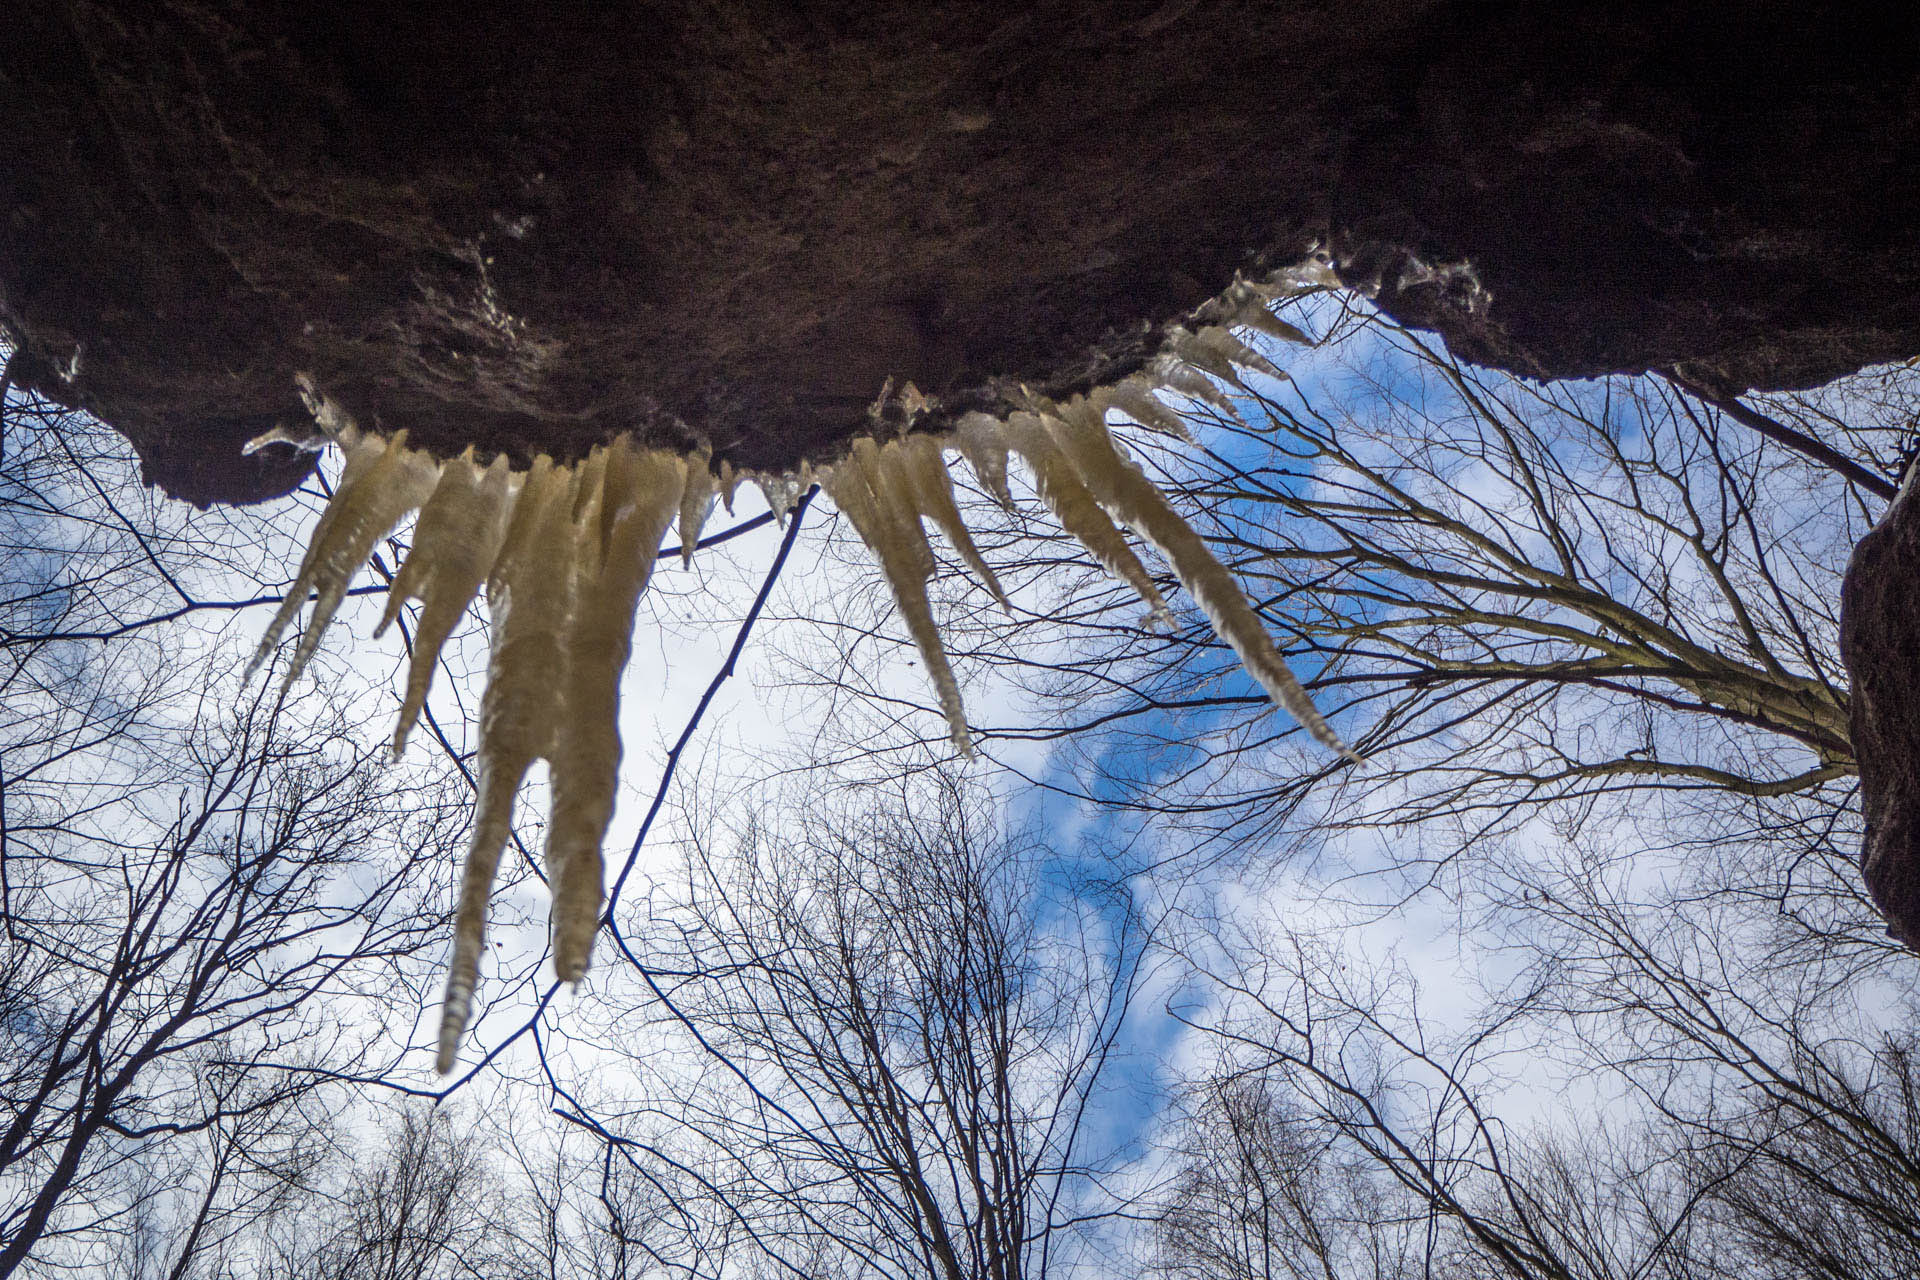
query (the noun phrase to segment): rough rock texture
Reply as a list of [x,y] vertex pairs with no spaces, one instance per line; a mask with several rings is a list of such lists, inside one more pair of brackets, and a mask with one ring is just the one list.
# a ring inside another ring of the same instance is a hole
[[621,6],[481,0],[19,0],[0,39],[0,322],[19,349],[15,380],[96,412],[136,442],[156,483],[197,502],[258,500],[297,483],[307,462],[278,449],[241,461],[237,444],[277,421],[303,418],[292,376],[304,370],[368,427],[411,427],[416,445],[571,456],[627,428],[763,469],[838,453],[890,378],[936,397],[942,414],[995,406],[1021,382],[1058,395],[1131,370],[1156,346],[1160,328],[1246,272],[1287,264],[1321,242],[1397,316],[1437,329],[1470,358],[1543,377],[1675,365],[1723,388],[1816,383],[1860,364],[1920,352],[1920,118],[1916,18],[1837,3],[1693,2],[1503,3],[1490,0],[1171,0],[936,5],[677,0]]
[[1842,589],[1841,650],[1851,678],[1849,731],[1860,768],[1862,810],[1867,826],[1862,868],[1870,894],[1889,922],[1889,933],[1920,950],[1920,589],[1920,502],[1910,483],[1879,523],[1857,544]]

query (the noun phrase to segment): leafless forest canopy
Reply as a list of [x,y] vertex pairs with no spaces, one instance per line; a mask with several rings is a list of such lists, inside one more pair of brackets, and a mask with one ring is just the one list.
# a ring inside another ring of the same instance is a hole
[[1352,298],[1327,292],[1288,304],[1317,346],[1272,353],[1291,376],[1183,410],[1195,444],[1135,431],[1127,442],[1238,576],[1327,717],[1370,763],[1336,758],[1275,712],[1168,576],[1175,625],[1161,629],[1066,536],[980,494],[962,495],[1008,606],[943,561],[933,585],[979,752],[960,762],[876,571],[826,501],[804,504],[786,533],[757,526],[663,577],[642,613],[641,655],[674,653],[655,737],[630,740],[595,970],[576,993],[551,981],[535,805],[522,807],[495,902],[472,1047],[451,1077],[432,1074],[430,1041],[475,782],[470,738],[485,616],[467,618],[404,761],[385,751],[404,644],[366,638],[402,546],[384,547],[308,677],[243,681],[239,665],[284,592],[329,469],[278,506],[195,511],[145,490],[119,436],[27,395],[7,398],[0,469],[0,1277],[419,1280],[457,1277],[1318,1280],[1850,1280],[1920,1274],[1920,1075],[1913,956],[1885,935],[1855,866],[1861,833],[1837,616],[1840,576],[1912,446],[1920,372],[1901,366],[1730,406],[1658,377],[1542,385],[1473,370]]

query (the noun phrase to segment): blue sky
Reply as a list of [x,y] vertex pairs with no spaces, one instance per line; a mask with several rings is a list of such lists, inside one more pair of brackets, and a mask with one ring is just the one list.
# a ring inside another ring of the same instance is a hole
[[[1422,990],[1420,1010],[1436,1034],[1470,1024],[1516,974],[1516,952],[1471,925],[1469,904],[1446,891],[1416,892],[1395,834],[1364,832],[1289,863],[1287,847],[1246,847],[1181,860],[1189,832],[1111,803],[1126,798],[1115,777],[1142,791],[1192,765],[1216,735],[1245,722],[1260,693],[1222,647],[1207,650],[1214,690],[1244,697],[1242,705],[1154,711],[1133,721],[1129,736],[1095,733],[1070,741],[994,739],[982,761],[951,763],[924,674],[851,534],[818,502],[735,677],[719,689],[622,898],[638,911],[652,885],[672,879],[688,813],[702,805],[789,803],[808,789],[870,782],[896,768],[956,768],[999,799],[1008,826],[1033,833],[1050,849],[1032,905],[1043,927],[1096,920],[1110,940],[1134,912],[1163,928],[1215,917],[1319,937],[1357,963],[1391,957]],[[644,602],[622,691],[623,787],[606,852],[616,875],[676,738],[717,671],[783,537],[769,525],[697,556],[691,570],[663,558]],[[1171,1082],[1211,1051],[1166,1012],[1219,1013],[1228,1003],[1157,960],[1132,1017],[1098,1120],[1100,1145],[1139,1150],[1153,1134]],[[311,490],[270,508],[204,514],[157,502],[151,515],[171,538],[212,537],[229,550],[221,569],[184,584],[196,599],[243,599],[288,579],[319,503]],[[497,898],[484,998],[496,1001],[464,1057],[468,1063],[520,1023],[547,988],[545,891],[533,876],[518,874]],[[1347,396],[1412,408],[1441,402],[1426,371],[1369,333],[1365,350],[1273,349],[1293,383],[1253,382],[1279,403]],[[382,601],[374,595],[347,602],[311,675],[363,711],[364,733],[375,743],[388,731],[403,663],[398,635],[369,638]],[[612,984],[633,984],[602,947],[600,967],[578,993],[562,992],[540,1020],[545,1034],[568,1042],[569,1083],[609,1087],[626,1065],[596,1044],[597,1001]],[[469,753],[487,647],[477,624],[454,640],[430,704],[455,753]],[[249,607],[140,639],[210,651],[229,688],[268,611]],[[974,724],[1031,727],[1047,710],[1016,677],[961,659]],[[1511,841],[1546,867],[1587,856],[1545,822],[1523,825]],[[1512,1087],[1514,1123],[1564,1104],[1567,1088],[1535,1077]],[[1260,440],[1208,433],[1202,440],[1229,465],[1269,465],[1273,454]],[[1850,515],[1819,524],[1815,499],[1779,517],[1844,547]],[[1178,482],[1200,465],[1179,447],[1141,440],[1140,448]],[[714,511],[709,533],[765,511],[757,491],[743,485],[734,514]],[[84,552],[53,515],[42,541],[77,565]],[[523,794],[520,811],[530,842],[545,801],[538,784]],[[1333,321],[1333,301],[1306,305],[1305,327],[1320,333]],[[424,1049],[399,1074],[421,1088],[433,1085]],[[1648,893],[1675,867],[1649,860],[1642,873]],[[936,607],[979,607],[984,596],[951,591]],[[439,749],[423,731],[411,747],[415,762]],[[514,1073],[533,1074],[519,1048],[505,1060]],[[1593,383],[1566,391],[1589,401],[1606,393]],[[1139,615],[1137,602],[1114,595],[1127,623]],[[1286,727],[1277,710],[1257,723],[1263,733]],[[132,613],[171,601],[119,600]],[[1033,608],[1050,599],[1045,582],[1033,586]],[[838,762],[833,772],[807,772],[822,757]],[[1637,441],[1620,405],[1621,440]],[[1373,385],[1356,387],[1353,366],[1363,367]],[[1068,645],[1067,631],[1033,633]],[[884,695],[849,694],[838,682]],[[416,1011],[387,1010],[401,1024]],[[1024,655],[1044,663],[1053,649]]]

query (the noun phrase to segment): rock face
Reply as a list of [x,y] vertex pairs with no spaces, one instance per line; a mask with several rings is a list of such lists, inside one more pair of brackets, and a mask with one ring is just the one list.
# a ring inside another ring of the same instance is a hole
[[430,450],[572,457],[621,431],[763,469],[839,454],[890,379],[933,398],[935,419],[1000,406],[1022,384],[1057,397],[1136,368],[1170,322],[1232,282],[1324,250],[1396,316],[1437,330],[1469,358],[1541,377],[1676,366],[1724,388],[1817,383],[1863,363],[1920,352],[1920,104],[1916,21],[1829,3],[1682,3],[1535,4],[1489,0],[1187,0],[925,5],[674,0],[625,6],[473,0],[21,0],[0,50],[0,321],[18,348],[14,380],[97,413],[135,441],[155,482],[193,501],[249,501],[286,490],[308,464],[279,449],[241,460],[237,445],[278,421],[304,421],[293,375],[304,372],[367,427],[399,429]]
[[1842,589],[1841,651],[1851,679],[1849,732],[1860,768],[1862,811],[1867,826],[1862,868],[1870,895],[1889,923],[1889,933],[1920,950],[1920,590],[1920,506],[1911,480],[1883,517],[1855,548]]

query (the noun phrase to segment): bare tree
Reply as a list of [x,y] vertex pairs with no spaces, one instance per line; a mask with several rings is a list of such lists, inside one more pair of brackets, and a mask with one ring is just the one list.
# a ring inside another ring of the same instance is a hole
[[[995,838],[983,810],[950,781],[911,792],[911,805],[809,812],[794,826],[763,820],[730,837],[709,829],[691,843],[684,893],[660,905],[639,946],[672,1020],[647,1057],[662,1065],[677,1044],[698,1054],[686,1076],[667,1065],[653,1074],[662,1095],[646,1108],[603,1106],[577,1115],[675,1194],[681,1213],[703,1219],[709,1257],[725,1248],[787,1275],[864,1274],[934,1280],[1012,1280],[1063,1273],[1101,1224],[1125,1206],[1108,1182],[1122,1156],[1099,1122],[1130,1001],[1142,976],[1143,936],[1124,903],[1063,900],[1044,910],[1042,850]],[[673,1128],[653,1134],[650,1114]]]
[[[1325,297],[1303,321],[1343,335],[1230,415],[1193,408],[1205,448],[1174,453],[1143,437],[1142,460],[1169,473],[1338,723],[1375,761],[1355,772],[1301,744],[1199,621],[1156,635],[1076,551],[1016,515],[982,514],[987,550],[1011,556],[1012,630],[954,580],[944,583],[962,668],[1028,684],[1047,722],[984,727],[989,752],[1056,743],[1046,781],[1248,863],[1283,847],[1391,869],[1370,905],[1387,911],[1444,863],[1456,909],[1527,960],[1466,1030],[1429,1021],[1406,974],[1280,930],[1237,937],[1218,919],[1184,946],[1221,1001],[1195,1024],[1222,1046],[1222,1074],[1193,1084],[1163,1197],[1142,1204],[1116,1064],[1148,959],[1144,925],[1123,895],[1064,889],[1050,850],[993,834],[991,817],[918,754],[896,795],[695,831],[682,888],[613,915],[603,1045],[629,1055],[643,1081],[562,1082],[539,1003],[526,1025],[536,1087],[572,1133],[549,1141],[528,1118],[500,1165],[441,1120],[409,1112],[386,1154],[348,1174],[315,1161],[347,1086],[379,1078],[399,1048],[374,1006],[417,1007],[461,810],[430,776],[373,774],[353,685],[296,703],[222,684],[212,620],[276,597],[222,580],[264,520],[147,509],[98,436],[50,410],[0,458],[0,537],[21,573],[0,602],[0,1044],[0,1275],[99,1264],[145,1275],[499,1276],[776,1274],[1035,1280],[1093,1259],[1109,1229],[1151,1211],[1157,1270],[1170,1277],[1855,1277],[1916,1271],[1912,1018],[1848,1010],[1898,977],[1850,872],[1852,766],[1833,605],[1848,546],[1879,511],[1895,431],[1858,425],[1911,415],[1920,376],[1883,372],[1823,393],[1742,403],[1684,383],[1644,379],[1544,388],[1466,369],[1415,335]],[[1618,1105],[1583,1133],[1507,1110],[1526,1053]],[[872,680],[863,716],[821,733],[848,757],[874,750],[873,719],[913,726],[919,688]],[[875,612],[822,617],[838,654],[869,651]]]
[[[1057,540],[978,501],[970,511],[1013,572],[1013,620],[991,614],[955,565],[946,587],[962,674],[1020,685],[1029,695],[1020,719],[977,727],[988,751],[1018,765],[1030,741],[1053,747],[1045,784],[1238,851],[1317,843],[1324,815],[1394,833],[1416,823],[1423,852],[1436,857],[1544,814],[1562,823],[1626,793],[1686,805],[1725,795],[1773,803],[1773,821],[1815,829],[1840,820],[1855,786],[1837,634],[1838,585],[1852,544],[1885,505],[1880,488],[1863,482],[1893,465],[1920,400],[1920,370],[1874,371],[1835,388],[1738,406],[1781,427],[1768,436],[1679,385],[1655,377],[1541,385],[1464,366],[1422,337],[1332,296],[1302,299],[1294,319],[1331,337],[1308,355],[1277,355],[1296,375],[1235,397],[1235,414],[1188,405],[1197,448],[1136,434],[1141,461],[1159,471],[1242,582],[1337,726],[1371,757],[1362,770],[1304,746],[1191,611],[1172,634],[1142,631],[1124,593],[1082,564]],[[843,602],[816,601],[824,630],[857,660],[875,625]],[[857,662],[815,666],[817,680],[899,697]],[[850,760],[897,736],[868,723],[829,745]]]
[[[1288,1192],[1277,1215],[1198,1217],[1196,1228],[1162,1233],[1163,1249],[1190,1267],[1230,1245],[1255,1258],[1228,1228],[1280,1249],[1292,1247],[1302,1221],[1335,1222],[1341,1248],[1364,1247],[1383,1223],[1426,1220],[1418,1258],[1436,1274],[1610,1280],[1822,1277],[1843,1280],[1910,1274],[1920,1263],[1920,1084],[1911,1061],[1920,1025],[1903,981],[1905,958],[1820,925],[1831,891],[1777,884],[1784,912],[1764,895],[1721,890],[1729,865],[1692,865],[1691,850],[1622,850],[1595,838],[1558,857],[1537,848],[1479,865],[1469,910],[1501,939],[1504,982],[1470,1017],[1438,1018],[1426,1006],[1435,984],[1369,956],[1339,929],[1316,935],[1278,922],[1214,919],[1187,949],[1218,985],[1195,1021],[1222,1050],[1220,1074],[1199,1086],[1205,1098],[1258,1086],[1259,1106],[1291,1135],[1309,1190],[1326,1186],[1326,1167],[1359,1179],[1376,1205],[1359,1228],[1335,1213],[1299,1211],[1293,1182],[1267,1174],[1259,1186]],[[1243,1156],[1217,1106],[1183,1189],[1260,1167]],[[1746,880],[1764,884],[1768,867],[1800,881],[1849,875],[1844,864],[1814,865],[1762,839],[1727,856],[1747,859]]]
[[[282,701],[262,692],[224,726],[217,720],[186,735],[172,769],[153,761],[109,799],[82,805],[75,786],[54,793],[59,808],[16,808],[7,851],[6,934],[0,952],[15,1013],[0,1030],[8,1049],[0,1074],[8,1121],[0,1137],[0,1175],[8,1189],[0,1219],[0,1274],[10,1274],[43,1244],[77,1249],[124,1224],[138,1181],[128,1180],[162,1145],[211,1139],[232,1157],[251,1117],[283,1112],[335,1074],[377,1075],[393,1063],[395,1049],[381,1049],[380,998],[418,1001],[422,974],[414,956],[441,938],[444,914],[421,896],[444,881],[446,850],[459,833],[460,817],[440,793],[379,781],[365,750],[309,711],[292,724]],[[217,1159],[195,1171],[210,1213],[231,1167]]]
[[1258,1072],[1228,1073],[1194,1084],[1174,1131],[1176,1171],[1158,1207],[1153,1234],[1153,1271],[1172,1280],[1395,1280],[1420,1274],[1425,1218],[1420,1205],[1380,1178],[1376,1167],[1340,1144],[1336,1134],[1286,1105],[1285,1094]]
[[343,1183],[279,1220],[256,1275],[261,1280],[433,1280],[515,1274],[501,1248],[502,1189],[480,1134],[455,1121],[447,1111],[415,1106],[402,1106],[385,1132],[383,1150],[351,1167]]
[[698,1272],[700,1263],[684,1252],[670,1198],[614,1143],[588,1128],[569,1124],[540,1126],[541,1116],[514,1114],[499,1130],[495,1146],[505,1181],[504,1211],[495,1227],[503,1280],[569,1280],[577,1276],[599,1280],[633,1280],[666,1272]]
[[131,1275],[185,1277],[215,1264],[252,1219],[295,1191],[342,1095],[334,1081],[388,1072],[407,1043],[380,1015],[418,1002],[444,922],[440,899],[465,815],[435,770],[386,771],[358,726],[365,712],[349,686],[327,693],[239,687],[220,628],[247,600],[208,591],[231,586],[244,536],[268,526],[257,515],[200,516],[159,506],[102,429],[62,412],[13,404],[0,469],[0,527],[10,567],[0,615],[0,1110],[0,1276],[112,1265]]
[[317,1087],[293,1087],[280,1072],[239,1070],[231,1060],[209,1056],[196,1066],[196,1085],[210,1096],[194,1109],[209,1122],[195,1135],[169,1135],[170,1141],[142,1143],[128,1158],[138,1177],[129,1183],[108,1269],[131,1280],[179,1280],[229,1274],[261,1226],[309,1197],[314,1174],[335,1139],[334,1122],[342,1091]]
[[[1819,392],[1737,399],[1675,379],[1619,379],[1545,387],[1466,368],[1419,337],[1334,298],[1296,319],[1341,339],[1296,362],[1291,383],[1260,382],[1231,415],[1193,406],[1199,450],[1138,437],[1143,462],[1168,473],[1341,729],[1373,758],[1359,771],[1305,748],[1198,623],[1157,636],[1089,565],[1061,591],[1011,573],[1014,623],[986,616],[956,570],[946,585],[961,673],[1024,684],[1035,700],[1012,723],[975,727],[985,749],[1015,763],[1035,739],[1053,748],[1035,782],[1123,813],[1248,869],[1287,855],[1327,909],[1387,920],[1438,882],[1456,923],[1525,964],[1464,1029],[1428,1015],[1412,983],[1371,956],[1298,947],[1288,928],[1242,939],[1223,975],[1215,919],[1186,944],[1248,1021],[1206,1021],[1259,1077],[1302,1183],[1256,1176],[1257,1160],[1208,1145],[1234,1129],[1214,1086],[1196,1086],[1211,1125],[1182,1131],[1190,1194],[1230,1205],[1235,1184],[1306,1203],[1339,1183],[1326,1169],[1367,1172],[1388,1224],[1417,1209],[1430,1231],[1415,1254],[1423,1274],[1611,1277],[1906,1274],[1908,972],[1858,885],[1854,766],[1836,632],[1840,578],[1854,540],[1878,517],[1920,405],[1916,370],[1874,370]],[[825,746],[873,771],[917,765],[921,741],[896,749],[914,694],[861,661],[886,625],[844,600],[815,610],[840,647],[814,678],[891,701]],[[1529,1054],[1580,1099],[1603,1084],[1623,1101],[1577,1130],[1524,1122],[1512,1083]],[[1225,1240],[1247,1224],[1223,1209],[1160,1265],[1252,1269],[1277,1265]],[[1054,573],[1075,560],[1055,539],[978,507],[1006,557]],[[1326,1257],[1363,1246],[1353,1231],[1311,1246],[1300,1208],[1269,1216],[1276,1256]]]

